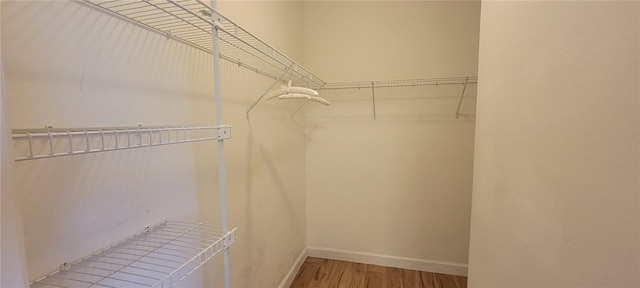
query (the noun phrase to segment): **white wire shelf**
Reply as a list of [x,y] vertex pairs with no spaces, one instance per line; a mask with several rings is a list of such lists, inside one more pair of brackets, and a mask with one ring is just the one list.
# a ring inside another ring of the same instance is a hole
[[71,264],[63,264],[60,270],[30,283],[31,288],[67,287],[72,288],[116,288],[123,287],[132,288],[153,287],[164,288],[173,287],[179,282],[195,271],[222,250],[229,247],[236,240],[236,228],[224,234],[221,229],[213,226],[172,221],[167,221],[147,229],[97,253]]
[[83,0],[87,3],[138,24],[149,29],[163,34],[208,53],[212,53],[211,40],[213,22],[211,20],[213,10],[214,20],[219,24],[219,39],[220,57],[273,79],[278,79],[280,74],[284,73],[288,68],[295,86],[323,86],[325,82],[279,51],[211,8],[200,0],[134,0]]
[[[475,112],[475,104],[462,110],[465,98],[476,98],[478,80],[477,76],[463,76],[461,77],[450,77],[415,79],[327,83],[321,87],[312,87],[318,90],[324,98],[336,104],[326,111],[320,112],[315,117],[313,112],[307,114],[307,120],[314,117],[336,119],[342,117],[363,116],[367,117],[372,116],[374,120],[380,117],[388,117],[408,116],[420,119],[447,119],[452,116],[456,119],[466,120],[472,118],[468,111],[472,108]],[[372,103],[369,108],[354,103],[363,101]],[[405,104],[399,102],[404,99]]]
[[21,161],[100,152],[185,143],[221,139],[227,139],[231,137],[231,126],[227,125],[218,126],[176,126],[154,127],[114,127],[59,129],[12,129],[12,136],[14,145],[15,161]]
[[465,76],[461,77],[432,78],[418,79],[387,80],[377,81],[368,81],[346,82],[326,83],[322,86],[311,87],[314,89],[321,90],[355,89],[370,88],[382,88],[405,87],[431,86],[448,85],[454,85],[477,84],[478,79],[477,76]]

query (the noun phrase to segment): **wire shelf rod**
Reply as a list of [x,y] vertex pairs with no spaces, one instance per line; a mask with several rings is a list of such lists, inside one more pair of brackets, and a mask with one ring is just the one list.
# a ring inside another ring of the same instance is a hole
[[[86,262],[99,263],[105,263],[103,262],[98,262],[86,260],[81,263],[78,263],[74,264],[72,268],[69,269],[78,269],[77,267],[93,270],[100,271],[104,271],[107,273],[103,273],[106,275],[112,271],[114,271],[115,270],[110,270],[98,267],[88,266],[82,263]],[[143,270],[155,273],[163,273],[163,271],[150,269],[148,268],[133,266],[129,266],[132,268]],[[95,274],[95,275],[104,276],[104,275],[99,274]],[[107,264],[113,265],[114,264],[106,263]]]

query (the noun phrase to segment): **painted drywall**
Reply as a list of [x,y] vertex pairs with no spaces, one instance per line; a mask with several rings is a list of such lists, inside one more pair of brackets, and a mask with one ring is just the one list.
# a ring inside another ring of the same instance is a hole
[[476,75],[477,71],[479,7],[480,1],[426,1],[422,3],[415,1],[306,1],[305,6],[305,20],[304,65],[329,82],[404,79]]
[[[211,55],[95,10],[80,2],[2,1],[2,36],[13,41],[2,41],[5,63],[7,96],[12,128],[57,127],[86,127],[152,125],[188,125],[213,124],[215,115],[212,92]],[[56,269],[61,263],[73,261],[164,219],[190,220],[218,224],[219,218],[216,144],[212,141],[192,144],[173,145],[14,163],[14,185],[24,228],[28,278],[32,280]],[[277,286],[306,245],[305,224],[303,121],[291,122],[289,111],[297,104],[277,102],[259,106],[249,123],[245,118],[246,107],[270,84],[269,80],[223,61],[224,122],[233,125],[234,137],[226,144],[230,224],[241,229],[231,257],[234,286]],[[302,56],[300,32],[292,24],[295,18],[286,18],[280,21],[246,23],[274,33],[265,36],[281,45],[283,51]],[[221,3],[220,8],[250,18],[239,11],[252,11],[251,15],[270,15],[301,8],[298,4],[286,2],[263,2],[253,8],[235,8]],[[201,272],[191,275],[181,287],[213,287],[221,283],[219,257]],[[282,30],[292,32],[281,38]]]
[[482,2],[478,103],[468,287],[640,287],[640,210],[638,192],[640,188],[639,148],[640,42],[640,3],[636,2]]
[[[0,198],[1,207],[0,214],[0,287],[27,287],[27,274],[21,221],[18,218],[20,214],[16,210],[15,199],[12,188],[12,154],[9,119],[6,102],[2,54],[2,31],[0,31],[0,140],[0,163],[1,167],[0,178],[0,187],[1,191]],[[0,5],[0,23],[2,16],[2,5]]]
[[[462,108],[465,116],[457,120],[454,116],[463,86],[431,87],[376,90],[377,119],[373,120],[373,108],[370,89],[337,92],[321,91],[321,95],[333,102],[331,107],[307,104],[306,158],[308,242],[313,251],[323,251],[324,255],[341,255],[350,260],[365,262],[375,258],[378,264],[395,265],[403,262],[406,267],[458,274],[466,274],[469,230],[473,157],[475,95],[471,88]],[[329,1],[305,3],[305,63],[308,68],[329,81],[384,80],[476,75],[477,70],[477,54],[480,2],[409,2]]]

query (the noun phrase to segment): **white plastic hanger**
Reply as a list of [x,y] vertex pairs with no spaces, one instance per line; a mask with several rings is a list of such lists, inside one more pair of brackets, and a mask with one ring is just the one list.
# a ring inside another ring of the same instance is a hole
[[328,106],[330,105],[330,102],[325,99],[318,96],[318,92],[312,89],[303,87],[297,87],[293,86],[290,79],[287,86],[282,85],[280,89],[273,91],[266,96],[266,99],[269,100],[276,98],[281,100],[296,99],[304,99],[316,102]]
[[323,98],[316,96],[312,96],[304,94],[294,93],[289,93],[282,95],[278,96],[278,99],[282,100],[293,99],[303,99],[312,101],[328,106],[330,105],[330,102]]

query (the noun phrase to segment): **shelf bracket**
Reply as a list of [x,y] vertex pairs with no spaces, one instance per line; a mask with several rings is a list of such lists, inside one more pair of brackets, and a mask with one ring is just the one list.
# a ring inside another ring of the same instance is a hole
[[467,86],[467,85],[469,81],[469,77],[466,77],[462,92],[460,97],[456,112],[455,116],[457,120],[460,110],[463,99]]
[[220,139],[224,140],[229,139],[232,137],[231,130],[232,126],[230,125],[218,125],[217,128],[217,135],[218,139]]
[[295,63],[294,63],[290,66],[284,69],[284,71],[264,93],[249,107],[246,113],[246,119],[249,119],[249,114],[250,112],[276,85],[278,83],[282,81],[283,81],[284,77],[288,74],[290,70],[292,70],[295,65]]
[[372,94],[373,112],[373,117],[375,121],[377,119],[376,110],[375,89],[375,84],[372,80],[371,84]]
[[235,228],[226,234],[225,234],[222,239],[223,243],[223,249],[227,249],[228,248],[234,243],[237,238],[237,233],[236,235],[237,228]]
[[301,105],[293,112],[291,116],[291,120],[293,120],[295,115],[296,114],[307,104],[309,100],[308,99],[304,101],[302,105]]

